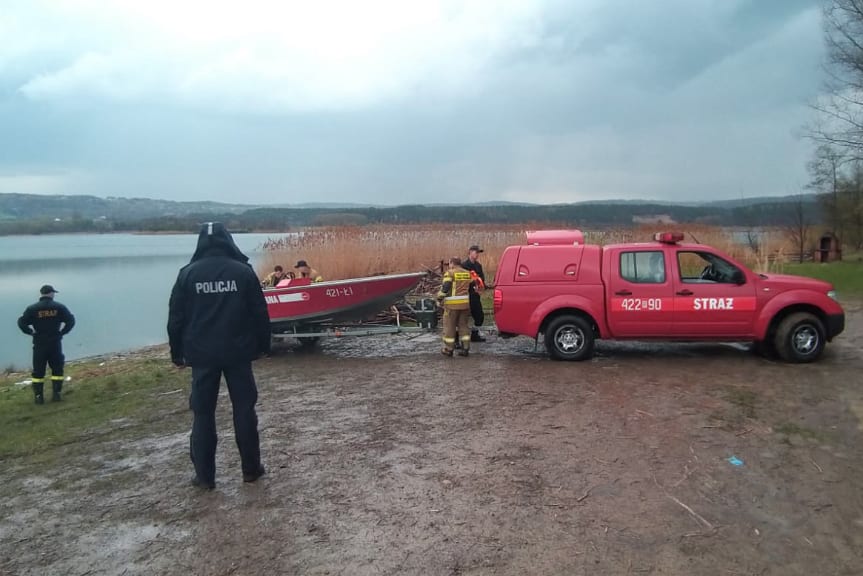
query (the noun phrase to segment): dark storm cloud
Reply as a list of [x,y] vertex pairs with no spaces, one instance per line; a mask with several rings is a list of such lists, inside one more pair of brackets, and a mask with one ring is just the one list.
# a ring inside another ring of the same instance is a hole
[[[365,91],[358,101],[340,96],[317,108],[268,97],[279,85],[217,86],[205,94],[165,88],[151,72],[130,70],[119,56],[78,60],[36,52],[29,76],[26,58],[0,60],[0,120],[7,129],[0,138],[0,192],[26,183],[34,191],[55,192],[274,203],[315,201],[393,203],[511,200],[555,202],[602,198],[707,199],[794,193],[804,181],[809,144],[795,135],[808,116],[806,103],[818,91],[822,45],[818,2],[676,0],[665,2],[562,2],[543,4],[502,27],[505,38],[477,59],[474,41],[464,41],[464,52],[454,51],[422,74],[410,74],[412,63],[394,65],[393,81],[381,80],[379,97]],[[123,91],[121,79],[136,88]]]

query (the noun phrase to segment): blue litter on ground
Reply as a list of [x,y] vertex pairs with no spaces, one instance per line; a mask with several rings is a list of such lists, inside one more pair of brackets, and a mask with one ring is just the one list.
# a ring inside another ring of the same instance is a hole
[[735,456],[730,456],[732,457],[728,458],[729,463],[730,463],[735,466],[743,466],[743,461],[739,459]]

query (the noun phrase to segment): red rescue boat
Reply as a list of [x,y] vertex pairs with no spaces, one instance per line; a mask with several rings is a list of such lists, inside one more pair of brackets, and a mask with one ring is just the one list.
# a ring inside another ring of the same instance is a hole
[[264,290],[273,332],[291,332],[312,327],[362,321],[388,308],[400,300],[426,276],[425,272],[386,275],[313,283],[306,279],[291,280],[287,286]]

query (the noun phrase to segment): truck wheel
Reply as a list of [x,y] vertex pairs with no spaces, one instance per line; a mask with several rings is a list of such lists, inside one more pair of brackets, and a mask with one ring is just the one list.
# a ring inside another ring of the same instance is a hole
[[806,363],[815,361],[821,356],[825,345],[825,332],[822,322],[813,314],[805,312],[791,314],[782,320],[777,329],[775,339],[775,347],[778,354],[784,361],[794,363]]
[[560,360],[586,360],[593,356],[595,339],[593,330],[588,321],[581,317],[572,315],[563,315],[552,320],[545,331],[544,340],[548,352],[553,359]]

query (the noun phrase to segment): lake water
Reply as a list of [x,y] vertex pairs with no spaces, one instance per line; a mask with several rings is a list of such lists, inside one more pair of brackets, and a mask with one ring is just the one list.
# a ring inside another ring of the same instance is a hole
[[[17,320],[27,306],[37,301],[41,284],[52,284],[59,292],[55,299],[68,306],[76,318],[76,327],[64,340],[64,352],[68,360],[99,354],[121,351],[167,342],[166,325],[170,292],[180,267],[187,264],[196,246],[197,234],[160,235],[107,234],[103,235],[56,235],[0,237],[0,371],[10,365],[29,370],[32,350],[31,339],[18,331]],[[265,234],[234,234],[235,241],[255,266],[262,255],[261,246],[266,239],[281,236]]]

